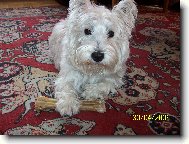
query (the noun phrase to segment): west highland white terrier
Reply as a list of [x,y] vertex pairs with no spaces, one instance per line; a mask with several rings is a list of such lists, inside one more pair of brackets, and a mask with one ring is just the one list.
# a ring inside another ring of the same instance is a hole
[[132,28],[134,27],[137,14],[137,9],[134,0],[121,0],[111,11],[103,6],[98,6],[90,2],[90,0],[70,0],[67,18],[57,23],[54,28],[52,34],[49,39],[50,51],[56,67],[59,71],[58,77],[55,82],[55,98],[57,99],[56,110],[62,115],[68,115],[70,116],[79,112],[80,101],[79,100],[81,97],[85,99],[102,99],[111,92],[116,94],[116,88],[120,87],[123,84],[122,79],[126,69],[124,64],[129,56],[129,39],[131,36]]

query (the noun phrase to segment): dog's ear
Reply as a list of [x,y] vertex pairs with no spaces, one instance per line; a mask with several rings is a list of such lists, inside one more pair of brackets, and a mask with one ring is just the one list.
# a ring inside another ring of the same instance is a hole
[[121,0],[118,4],[113,7],[112,12],[114,13],[125,22],[123,23],[126,24],[127,28],[129,28],[131,31],[132,29],[133,28],[135,24],[135,19],[136,21],[138,11],[136,6],[134,0]]
[[90,0],[70,0],[69,3],[69,12],[76,11],[79,13],[80,13],[88,9],[91,5],[91,4]]

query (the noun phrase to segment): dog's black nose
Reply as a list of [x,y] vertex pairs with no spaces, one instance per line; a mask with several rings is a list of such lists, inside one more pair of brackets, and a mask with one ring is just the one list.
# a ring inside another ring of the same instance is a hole
[[104,58],[104,53],[103,53],[99,51],[96,51],[91,54],[92,59],[96,62],[99,62],[103,60]]

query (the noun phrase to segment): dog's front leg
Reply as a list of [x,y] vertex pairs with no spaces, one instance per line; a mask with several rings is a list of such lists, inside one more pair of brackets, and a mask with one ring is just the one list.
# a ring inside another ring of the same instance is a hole
[[72,116],[70,115],[77,114],[79,112],[79,108],[80,104],[78,97],[77,91],[74,88],[71,82],[67,82],[65,83],[63,79],[59,78],[58,78],[55,83],[55,98],[57,99],[56,108],[56,109],[62,116],[67,115]]
[[111,82],[107,81],[103,81],[105,82],[102,82],[94,84],[89,84],[85,85],[85,87],[83,93],[81,95],[83,98],[88,99],[104,99],[104,96],[107,96],[110,92],[110,91],[114,93],[116,92],[115,87],[112,83],[111,85]]

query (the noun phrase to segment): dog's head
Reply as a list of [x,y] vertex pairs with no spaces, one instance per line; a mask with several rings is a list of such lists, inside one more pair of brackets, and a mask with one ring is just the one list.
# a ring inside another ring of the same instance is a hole
[[91,0],[70,0],[69,13],[65,23],[66,25],[66,33],[69,50],[69,56],[68,58],[74,67],[75,67],[86,74],[103,73],[113,73],[117,71],[122,67],[129,55],[129,39],[131,36],[131,31],[134,26],[137,15],[137,9],[135,4],[133,0],[121,0],[111,11],[103,6],[97,6],[89,1]]

